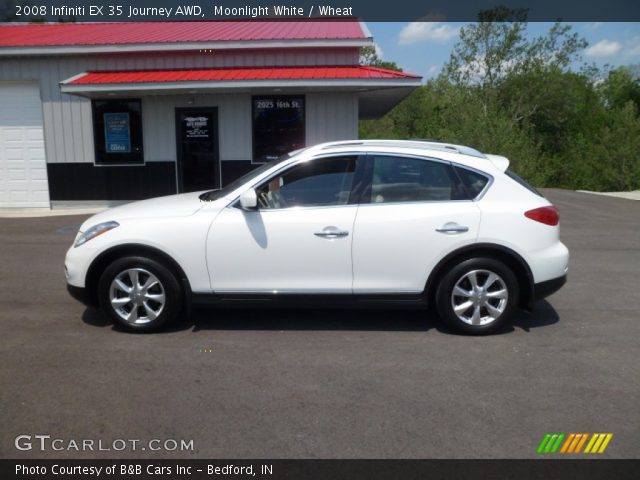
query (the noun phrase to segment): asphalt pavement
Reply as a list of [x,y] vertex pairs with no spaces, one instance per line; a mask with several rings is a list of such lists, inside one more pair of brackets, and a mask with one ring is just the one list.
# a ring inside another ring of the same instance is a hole
[[[535,458],[539,442],[547,432],[611,432],[614,436],[602,458],[636,458],[640,457],[640,204],[634,201],[551,189],[546,194],[561,210],[561,237],[571,251],[569,280],[562,290],[516,318],[513,327],[491,337],[461,337],[441,328],[435,318],[417,311],[291,310],[204,310],[166,332],[147,335],[126,334],[112,327],[99,312],[84,307],[66,294],[63,270],[63,256],[85,216],[0,219],[0,458]],[[109,450],[77,451],[68,445],[87,439],[103,442],[102,447],[114,447],[114,440],[140,440],[140,449],[152,439],[193,440],[192,451]],[[50,435],[63,450],[39,450],[34,435]],[[33,449],[21,451],[13,445],[18,435],[31,435]]]

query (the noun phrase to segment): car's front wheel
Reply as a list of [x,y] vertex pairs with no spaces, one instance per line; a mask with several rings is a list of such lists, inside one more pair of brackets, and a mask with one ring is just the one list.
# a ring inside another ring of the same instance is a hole
[[126,257],[115,261],[106,268],[100,278],[98,288],[98,295],[101,308],[115,323],[130,331],[147,332],[159,329],[174,320],[180,312],[182,306],[180,285],[174,274],[163,265],[155,260],[143,257]]
[[436,304],[440,317],[456,330],[463,333],[477,335],[493,333],[510,320],[518,304],[519,290],[518,281],[510,268],[500,261],[490,258],[472,258],[461,262],[451,268],[442,278],[436,294]]

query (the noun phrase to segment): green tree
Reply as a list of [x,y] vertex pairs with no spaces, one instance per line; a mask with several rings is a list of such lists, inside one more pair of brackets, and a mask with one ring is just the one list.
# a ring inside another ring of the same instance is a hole
[[360,49],[360,58],[359,63],[362,65],[373,66],[387,69],[402,72],[402,68],[399,67],[395,62],[382,60],[377,53],[374,46],[367,46]]
[[522,9],[512,10],[505,7],[499,7],[479,14],[479,22],[460,28],[459,40],[456,44],[442,74],[453,83],[467,86],[475,85],[490,89],[498,86],[508,75],[525,73],[539,68],[554,68],[566,71],[573,61],[580,58],[580,52],[589,44],[576,33],[571,33],[571,27],[558,22],[551,27],[547,34],[533,39],[528,39],[526,33],[527,26],[526,11]]
[[568,27],[557,22],[546,34],[533,39],[528,36],[525,11],[499,8],[480,14],[481,22],[464,27],[448,62],[440,76],[417,89],[382,119],[361,122],[360,134],[364,138],[423,138],[470,145],[484,152],[503,154],[511,160],[511,167],[537,186],[601,190],[630,190],[640,188],[640,65],[603,71],[593,66],[583,66],[578,72],[573,69],[587,43]]
[[573,136],[579,132],[593,131],[601,121],[603,109],[601,100],[590,78],[571,72],[565,72],[555,67],[537,68],[525,74],[512,75],[507,78],[497,94],[499,106],[513,122],[529,130],[533,141],[538,144],[541,150],[550,154],[560,152],[565,148]]
[[627,102],[631,102],[635,107],[637,113],[640,112],[640,64],[632,66],[620,67],[609,72],[607,77],[600,87],[602,93],[608,106],[614,108],[620,108],[625,106]]
[[441,74],[453,84],[468,86],[474,85],[485,88],[494,88],[507,73],[521,63],[527,47],[524,33],[526,29],[526,10],[509,10],[502,6],[492,10],[479,13],[479,22],[461,28],[459,32],[459,40],[455,45],[449,60],[445,65]]
[[635,109],[631,102],[627,102],[623,107],[609,110],[605,113],[602,124],[599,129],[589,136],[581,134],[576,136],[573,143],[561,157],[563,167],[566,171],[564,176],[565,182],[558,186],[601,191],[624,191],[640,189],[640,122]]

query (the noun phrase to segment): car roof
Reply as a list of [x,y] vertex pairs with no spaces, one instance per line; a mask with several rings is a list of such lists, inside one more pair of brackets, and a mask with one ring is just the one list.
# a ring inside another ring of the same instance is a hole
[[470,147],[466,146],[434,141],[422,140],[355,140],[335,142],[331,142],[320,145],[323,150],[339,147],[350,146],[376,147],[399,148],[403,148],[423,150],[431,150],[462,154],[482,158],[487,158],[480,152]]
[[328,142],[309,147],[293,153],[314,156],[332,153],[363,152],[374,152],[394,154],[404,154],[431,157],[478,169],[485,170],[489,173],[494,173],[497,167],[490,157],[473,148],[466,146],[428,140],[351,140]]

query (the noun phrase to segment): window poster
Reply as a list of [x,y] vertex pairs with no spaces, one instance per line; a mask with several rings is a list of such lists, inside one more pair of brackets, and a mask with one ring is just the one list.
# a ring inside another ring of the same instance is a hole
[[129,115],[128,111],[123,113],[104,113],[105,143],[105,147],[106,153],[131,153],[130,124]]

